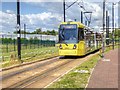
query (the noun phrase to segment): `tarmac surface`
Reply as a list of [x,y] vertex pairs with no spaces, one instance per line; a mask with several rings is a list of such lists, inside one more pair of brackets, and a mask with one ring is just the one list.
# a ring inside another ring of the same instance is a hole
[[112,50],[104,54],[104,58],[101,59],[97,64],[94,69],[89,81],[87,88],[91,88],[92,90],[92,88],[96,89],[94,88],[98,89],[98,88],[102,90],[104,89],[104,90],[108,89],[106,90],[118,90],[118,64],[119,66],[118,61],[118,57],[119,57],[118,53],[118,49],[113,49],[115,50]]

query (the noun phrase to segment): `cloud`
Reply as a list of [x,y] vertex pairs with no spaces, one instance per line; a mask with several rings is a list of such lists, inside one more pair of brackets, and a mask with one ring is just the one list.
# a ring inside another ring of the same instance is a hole
[[[57,29],[58,25],[61,21],[62,17],[61,19],[59,14],[54,14],[50,12],[42,12],[44,13],[32,14],[21,15],[21,27],[23,30],[23,24],[26,24],[28,29],[28,30],[33,31],[37,28],[42,28],[53,29]],[[1,14],[2,18],[0,18],[0,23],[1,23],[3,32],[7,32],[6,33],[9,31],[12,32],[17,29],[15,29],[16,25],[16,15],[14,14],[8,14],[4,12],[0,11],[0,16]]]
[[44,9],[44,11],[49,12],[62,14],[63,12],[63,3],[61,2],[23,2],[29,5],[32,5],[33,7],[37,7],[41,9]]
[[52,1],[48,0],[34,0],[36,1],[32,0],[21,0],[21,2],[37,2],[35,3],[44,2],[62,2],[64,0],[50,0]]
[[[29,5],[29,4],[33,6],[34,7],[38,7],[42,9],[44,9],[45,10],[39,13],[27,14],[21,15],[21,27],[23,30],[23,24],[26,24],[27,26],[27,30],[32,31],[33,31],[37,28],[42,28],[44,30],[48,30],[48,29],[52,30],[53,29],[57,30],[59,23],[63,21],[63,3],[61,2],[47,2],[47,0],[43,2],[43,0],[36,0],[41,2],[36,2],[32,0],[29,0],[29,3],[28,0],[24,1],[24,0],[23,1]],[[92,2],[90,1],[92,0],[84,0],[84,3],[80,5],[84,5],[86,11],[92,11],[92,16],[91,27],[101,27],[102,25],[102,3],[99,2],[99,0],[97,1],[100,3]],[[5,32],[11,31],[12,33],[15,29],[16,23],[16,16],[13,11],[9,10],[6,10],[7,13],[0,11],[0,16],[2,15],[2,19],[0,18],[0,23],[2,23],[2,27]],[[80,21],[80,11],[84,11],[83,9],[79,8],[77,3],[75,4],[67,10],[66,11],[66,20],[69,21],[74,21],[72,20],[77,19],[77,21]],[[111,13],[111,9],[111,4],[106,4],[107,8],[105,9],[108,9],[110,13]],[[71,2],[66,2],[67,5],[69,5],[76,0],[70,0]],[[79,3],[82,0],[78,0]],[[6,14],[8,13],[14,13],[12,14]],[[111,17],[111,14],[109,16]],[[58,0],[60,1],[62,0]],[[88,14],[87,16],[89,16]]]
[[[49,29],[49,28],[53,28],[53,30],[55,26],[57,28],[58,23],[60,23],[62,18],[61,19],[59,14],[54,14],[50,12],[42,12],[44,13],[36,14],[22,15],[21,19],[22,21],[22,23],[26,23],[26,24],[38,27],[45,28],[45,27]],[[28,20],[27,21],[27,22],[24,21]],[[30,27],[29,25],[28,27]]]
[[[1,15],[0,20],[0,27],[2,27],[2,32],[10,32],[14,30],[15,30],[16,20],[16,15],[14,14],[10,14],[0,11],[0,17]],[[12,11],[8,10],[6,10],[10,12]]]
[[[76,19],[79,21],[80,21],[80,11],[84,11],[83,12],[87,11],[92,12],[92,16],[91,27],[97,26],[101,26],[102,24],[102,7],[100,5],[103,3],[98,3],[88,2],[86,1],[85,3],[85,0],[83,4],[80,4],[84,6],[84,9],[80,8],[79,8],[77,4],[75,4],[69,9],[68,10],[67,12],[66,10],[66,17],[67,17],[73,20]],[[90,14],[85,14],[84,17],[84,23],[86,19],[85,18],[86,15],[89,20],[90,18]],[[69,1],[68,5],[70,3]]]
[[[100,26],[101,25],[102,21],[102,5],[101,5],[102,3],[89,2],[91,1],[89,0],[85,0],[83,4],[82,4],[82,3],[80,4],[85,6],[84,7],[86,11],[90,11],[94,12],[92,14],[92,23],[91,21],[92,25],[91,23],[92,27],[94,25]],[[51,2],[47,3],[49,2],[45,2],[39,3],[41,2],[37,3],[36,2],[34,3],[30,3],[36,6],[40,6],[38,7],[46,9],[46,11],[59,14],[63,19],[63,6],[62,4],[64,3],[60,2]],[[73,6],[66,10],[66,21],[74,21],[74,19],[77,19],[77,21],[80,21],[80,11],[84,11],[83,9],[79,8],[77,3],[73,5]],[[69,6],[70,5],[75,1],[77,0],[66,0],[66,4]],[[85,15],[88,17],[90,17],[90,15]],[[81,2],[81,1],[82,0],[78,0],[78,2]],[[27,3],[29,3],[28,1]],[[101,20],[101,23],[100,22]]]

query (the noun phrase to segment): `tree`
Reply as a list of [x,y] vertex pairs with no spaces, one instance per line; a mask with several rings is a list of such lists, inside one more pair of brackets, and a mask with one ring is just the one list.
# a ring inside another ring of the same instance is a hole
[[[40,28],[36,29],[36,30],[32,32],[28,32],[23,30],[21,30],[21,34],[39,34],[52,35],[57,35],[58,33],[58,32],[54,30],[50,31],[51,30],[44,31],[43,32],[41,28]],[[17,31],[14,31],[14,34],[17,34]]]
[[55,30],[52,30],[51,33],[52,35],[56,35],[56,34]]
[[116,39],[120,38],[120,29],[115,29],[115,33],[114,34],[116,38]]
[[36,30],[31,33],[33,34],[42,34],[42,32],[41,28],[40,28],[36,29]]
[[[23,34],[31,34],[31,33],[23,30],[22,29],[20,33]],[[17,34],[17,31],[12,32],[15,34]]]

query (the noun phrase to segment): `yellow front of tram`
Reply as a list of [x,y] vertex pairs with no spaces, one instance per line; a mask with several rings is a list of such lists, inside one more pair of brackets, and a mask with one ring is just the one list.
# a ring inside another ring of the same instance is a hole
[[85,26],[79,22],[64,22],[60,24],[59,29],[59,36],[58,34],[59,38],[59,42],[57,46],[58,46],[59,50],[59,56],[81,56],[86,54],[85,46],[84,35],[83,36],[84,32],[84,28]]

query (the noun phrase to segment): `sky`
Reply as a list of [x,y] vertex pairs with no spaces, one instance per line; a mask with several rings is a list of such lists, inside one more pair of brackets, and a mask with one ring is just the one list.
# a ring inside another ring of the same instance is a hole
[[[23,30],[24,23],[25,25],[26,23],[27,31],[31,32],[35,30],[36,28],[40,28],[44,31],[49,30],[54,30],[58,31],[58,26],[63,20],[63,0],[51,0],[53,2],[50,2],[50,0],[24,0],[20,0],[20,11],[21,17],[20,15],[21,23],[21,29]],[[66,21],[74,21],[75,19],[78,21],[80,21],[80,12],[83,11],[83,12],[86,10],[92,12],[91,24],[90,25],[91,28],[95,28],[95,31],[99,31],[100,27],[102,27],[102,11],[103,13],[102,4],[102,0],[97,0],[97,3],[96,0],[78,0],[77,3],[76,3],[68,9],[66,11]],[[0,27],[2,31],[0,31],[0,33],[13,33],[15,30],[16,32],[16,25],[17,27],[16,20],[17,22],[16,17],[17,13],[16,12],[16,0],[2,0],[2,2],[0,5],[1,6],[0,13]],[[112,24],[111,18],[112,16],[111,12],[112,8],[112,3],[110,0],[106,0],[106,10],[108,10],[110,18],[110,27]],[[120,0],[114,0],[114,3],[116,3],[115,8],[115,21],[117,27],[118,25],[118,6],[117,2]],[[77,0],[66,0],[66,7],[73,3],[73,2]],[[78,5],[78,3],[84,7],[85,9],[85,10],[81,8]],[[89,18],[91,16],[88,14],[85,15]],[[84,16],[84,21],[86,20]]]

